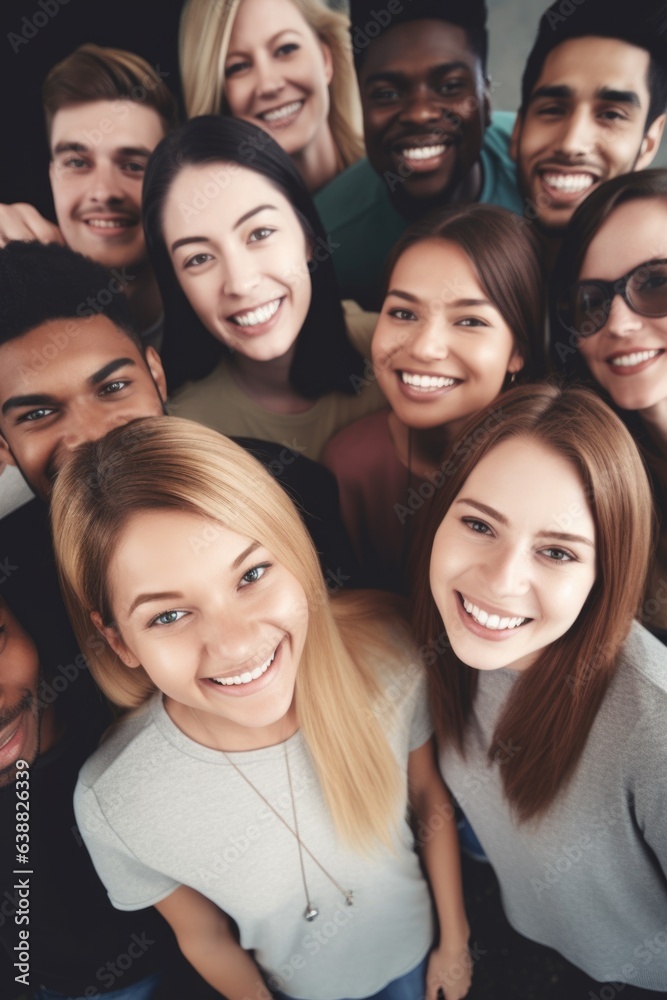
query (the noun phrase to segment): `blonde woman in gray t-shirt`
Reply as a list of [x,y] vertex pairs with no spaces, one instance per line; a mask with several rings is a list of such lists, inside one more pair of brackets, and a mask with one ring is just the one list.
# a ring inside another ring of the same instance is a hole
[[505,911],[512,925],[527,937],[557,950],[599,983],[614,983],[626,993],[667,990],[667,650],[633,619],[639,613],[651,545],[651,496],[646,474],[631,436],[611,410],[590,390],[539,385],[508,391],[495,411],[486,410],[464,430],[460,455],[433,508],[414,597],[416,631],[423,643],[445,631],[448,641],[426,647],[442,774],[471,823],[499,879]]
[[[114,703],[129,710],[81,772],[74,801],[79,827],[114,906],[125,910],[154,905],[173,927],[182,951],[207,981],[230,1000],[269,997],[268,989],[306,1000],[373,997],[436,1000],[439,987],[453,1000],[468,993],[470,969],[455,826],[449,797],[437,771],[423,672],[395,604],[384,604],[378,595],[351,593],[330,601],[312,544],[291,501],[258,463],[234,443],[193,422],[161,417],[135,423],[81,449],[58,479],[52,501],[54,533],[66,599],[96,679]],[[439,940],[434,950],[431,900],[406,817],[410,806],[439,921]],[[100,634],[90,641],[90,619]]]

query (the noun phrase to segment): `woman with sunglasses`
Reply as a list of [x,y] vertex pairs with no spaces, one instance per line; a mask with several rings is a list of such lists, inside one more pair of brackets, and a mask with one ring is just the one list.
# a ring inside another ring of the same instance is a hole
[[574,377],[593,383],[618,412],[636,439],[650,472],[661,527],[643,609],[643,622],[667,642],[667,170],[651,170],[620,176],[601,186],[576,210],[557,259],[552,289],[552,353],[555,364]]

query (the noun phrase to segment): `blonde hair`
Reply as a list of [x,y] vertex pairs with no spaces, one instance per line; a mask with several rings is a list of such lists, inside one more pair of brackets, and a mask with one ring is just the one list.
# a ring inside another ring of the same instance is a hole
[[[179,31],[180,68],[186,111],[189,117],[215,113],[230,113],[224,98],[224,66],[236,15],[242,0],[187,0],[182,13]],[[329,125],[342,167],[347,167],[364,156],[360,99],[352,60],[348,18],[345,14],[327,8],[321,0],[290,0],[299,11],[320,41],[328,46],[332,54],[333,74],[329,87],[330,95]]]
[[[138,420],[114,430],[100,441],[84,444],[60,473],[53,492],[51,509],[55,548],[64,595],[78,639],[85,642],[90,632],[90,612],[98,611],[105,626],[114,626],[107,571],[124,527],[133,516],[151,509],[179,510],[222,525],[265,545],[302,586],[308,601],[308,629],[295,689],[299,723],[311,754],[336,827],[347,841],[364,850],[376,839],[389,845],[400,799],[401,779],[396,760],[373,710],[378,689],[369,661],[379,653],[382,661],[397,662],[378,595],[351,594],[331,603],[313,544],[290,498],[257,461],[235,443],[200,424],[170,416]],[[104,640],[90,654],[90,668],[102,691],[118,706],[129,708],[143,704],[157,689],[142,667],[127,668]],[[384,610],[395,616],[395,606]]]

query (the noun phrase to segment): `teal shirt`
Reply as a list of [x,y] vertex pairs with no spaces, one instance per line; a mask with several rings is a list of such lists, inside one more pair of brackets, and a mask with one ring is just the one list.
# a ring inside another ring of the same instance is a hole
[[[329,238],[333,262],[343,299],[354,299],[365,309],[378,310],[381,305],[384,265],[390,250],[410,223],[393,208],[386,184],[364,158],[342,172],[315,196],[315,203]],[[509,142],[515,118],[515,113],[495,112],[492,116],[492,124],[486,129],[480,157],[484,184],[478,201],[501,206],[523,215],[523,201],[517,186],[514,164],[509,155]]]

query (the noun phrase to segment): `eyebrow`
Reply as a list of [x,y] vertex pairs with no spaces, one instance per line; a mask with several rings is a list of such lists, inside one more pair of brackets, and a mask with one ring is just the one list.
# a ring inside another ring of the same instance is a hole
[[162,600],[180,599],[183,595],[179,592],[157,592],[155,593],[141,594],[134,600],[129,609],[128,613],[128,617],[130,617],[140,605],[154,601]]
[[[364,81],[364,86],[382,81],[399,84],[409,80],[409,75],[400,71],[386,70],[370,74]],[[462,61],[456,60],[428,68],[427,72],[429,76],[438,75],[456,70],[464,70],[468,72],[472,72],[470,66]]]
[[[496,308],[489,300],[472,298],[468,299],[460,299],[445,303],[452,308],[465,308],[485,306]],[[413,303],[418,303],[422,301],[411,293],[397,289],[392,289],[386,292],[386,297],[393,296],[401,298]]]
[[[303,33],[295,28],[286,28],[280,30],[268,39],[267,45],[271,45],[282,35],[288,33],[293,33],[300,37],[303,37]],[[245,54],[243,50],[235,50],[233,51],[228,51],[227,56],[225,61],[231,57]]]
[[[83,143],[75,141],[63,141],[54,146],[53,155],[58,155],[69,152],[78,152],[85,153],[90,152],[91,147]],[[141,146],[127,146],[115,150],[116,154],[131,156],[142,156],[147,158],[151,156],[151,151],[147,147]]]
[[[31,394],[10,397],[2,404],[2,414],[4,415],[11,410],[28,406],[44,406],[57,405],[58,400],[53,395],[43,394]],[[135,361],[127,357],[113,360],[87,378],[87,384],[94,387],[102,382],[110,375],[122,368],[130,366],[136,367]]]
[[[509,526],[509,521],[505,516],[495,509],[490,506],[478,501],[467,498],[462,498],[456,501],[457,504],[467,504],[477,509],[498,521],[501,525]],[[538,531],[536,537],[554,539],[565,542],[578,542],[586,544],[594,548],[594,543],[589,539],[583,536],[574,534],[548,530],[548,531]]]
[[236,558],[232,564],[232,569],[237,569],[245,560],[250,554],[260,547],[260,543],[258,541],[254,541]]
[[[631,90],[619,90],[604,86],[597,89],[594,94],[595,99],[630,105],[637,108],[642,107],[638,94]],[[569,85],[562,85],[544,86],[536,89],[531,96],[530,103],[543,98],[556,99],[571,99],[575,96],[574,91]]]
[[[234,230],[238,229],[242,224],[255,215],[264,210],[269,210],[278,211],[277,207],[269,204],[263,204],[249,211],[239,218],[234,224],[232,228]],[[181,238],[173,242],[171,246],[172,253],[179,247],[193,243],[211,243],[210,238],[205,236],[192,236]]]

